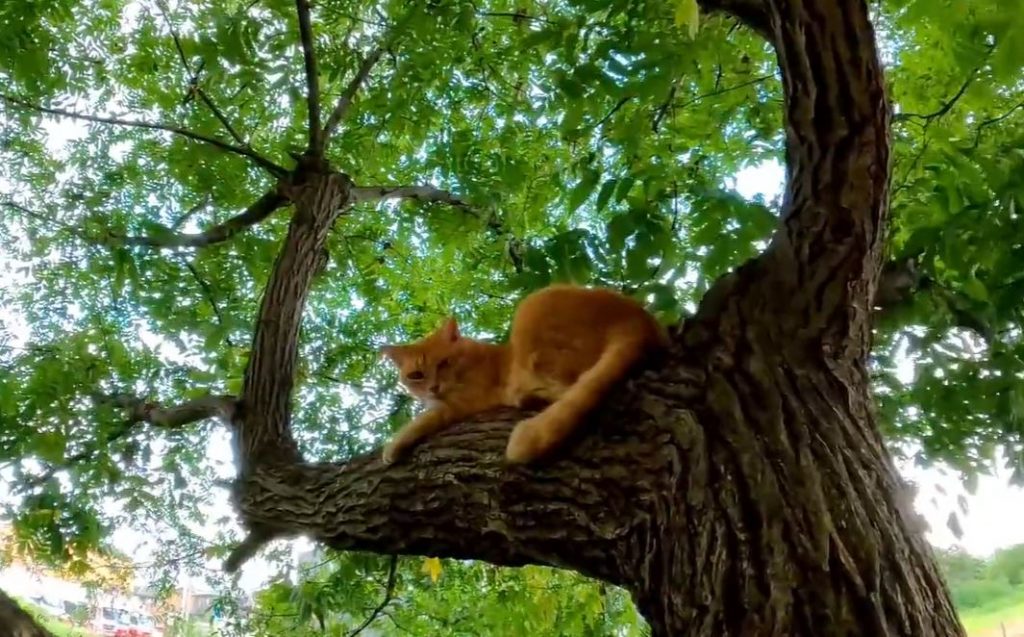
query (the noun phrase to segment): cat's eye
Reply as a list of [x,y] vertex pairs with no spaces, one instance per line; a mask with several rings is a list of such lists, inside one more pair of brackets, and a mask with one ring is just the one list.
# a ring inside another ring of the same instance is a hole
[[424,374],[420,371],[413,371],[406,375],[407,379],[415,381],[423,380]]

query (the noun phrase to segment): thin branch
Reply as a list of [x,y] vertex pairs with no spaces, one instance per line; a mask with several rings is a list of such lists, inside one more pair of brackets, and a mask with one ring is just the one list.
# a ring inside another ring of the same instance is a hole
[[182,227],[185,223],[201,210],[209,204],[209,195],[205,195],[201,201],[190,208],[183,214],[172,224],[171,228],[177,230]]
[[203,102],[220,122],[228,132],[238,143],[250,148],[249,144],[231,124],[223,112],[218,109],[204,89],[202,89],[196,82],[195,89],[196,93]]
[[[226,324],[210,285],[206,281],[200,274],[194,265],[188,259],[182,258],[180,262],[187,268],[199,285],[217,320],[218,324],[221,328],[225,328]],[[227,335],[224,340],[229,347],[235,347],[230,338]]]
[[200,98],[200,99],[220,122],[231,136],[240,144],[245,147],[250,147],[246,141],[230,123],[226,117],[216,106],[213,101],[199,84],[199,77],[202,70],[202,63],[199,70],[193,71],[186,55],[181,41],[168,12],[165,2],[161,1],[157,5],[163,16],[172,37],[179,59],[189,76],[189,90]]
[[1000,122],[1008,118],[1019,109],[1024,109],[1024,102],[1020,102],[1012,107],[1001,115],[980,122],[976,130],[974,142],[971,147],[972,150],[977,148],[980,142],[982,133],[987,127]]
[[347,114],[357,93],[384,52],[384,46],[377,46],[362,62],[356,74],[346,87],[331,113],[323,130],[324,145],[328,143],[334,131]]
[[161,428],[174,429],[202,420],[215,417],[229,424],[234,416],[237,402],[236,397],[229,395],[209,395],[170,407],[162,407],[157,404],[126,394],[117,394],[113,395],[97,395],[95,399],[97,403],[110,405],[125,409],[128,424],[145,423]]
[[0,206],[4,206],[20,212],[26,216],[37,220],[48,225],[52,225],[67,231],[74,236],[80,239],[88,241],[88,237],[78,227],[60,220],[43,214],[10,200],[0,200]]
[[271,189],[244,211],[236,216],[201,233],[180,233],[168,228],[156,235],[120,237],[120,241],[127,245],[137,245],[155,248],[200,248],[226,241],[242,231],[261,222],[286,203],[286,198]]
[[209,144],[227,152],[247,157],[276,177],[280,177],[288,173],[284,168],[263,157],[249,148],[234,145],[215,138],[174,125],[157,123],[140,120],[134,120],[92,115],[64,109],[47,107],[33,103],[23,99],[5,94],[0,94],[0,99],[12,105],[38,112],[81,120],[127,127],[164,131],[179,135],[198,142]]
[[323,143],[325,148],[329,143],[332,136],[338,126],[346,117],[356,95],[365,83],[369,75],[384,53],[394,42],[407,25],[418,15],[415,9],[412,9],[387,32],[378,44],[361,63],[355,75],[346,87],[328,118],[323,130]]
[[635,97],[634,95],[626,95],[619,100],[601,119],[594,124],[593,129],[597,129],[607,122],[617,112],[627,103]]
[[492,17],[511,18],[514,23],[520,23],[526,21],[539,22],[547,24],[555,24],[553,21],[543,16],[532,15],[521,11],[513,12],[503,12],[477,11],[476,14],[479,17]]
[[[658,134],[661,123],[666,115],[677,93],[681,78],[677,78],[672,84],[665,100],[661,105],[656,112],[652,122],[652,131]],[[718,85],[720,78],[720,73],[716,78],[716,91],[718,91]],[[719,71],[722,69],[719,65]]]
[[430,186],[370,186],[368,187],[352,187],[351,192],[351,202],[355,203],[377,201],[389,199],[411,199],[423,202],[444,203],[454,206],[469,209],[470,205],[447,191]]
[[163,0],[156,2],[158,8],[163,16],[171,35],[180,60],[183,66],[190,75],[192,75],[192,71],[178,34],[172,23],[166,4]]
[[349,633],[347,637],[356,637],[375,620],[384,610],[387,605],[391,602],[396,582],[398,556],[392,554],[389,569],[389,573],[384,598],[372,612],[366,620],[355,629]]
[[93,459],[99,451],[127,435],[134,430],[136,424],[144,422],[157,427],[169,429],[178,429],[188,424],[209,418],[218,417],[226,422],[231,423],[237,401],[235,397],[224,395],[210,395],[169,408],[163,408],[155,403],[145,401],[127,394],[104,395],[98,393],[92,397],[97,405],[110,405],[125,409],[127,419],[118,427],[108,432],[102,439],[94,441],[81,451],[69,456],[61,463],[52,465],[40,475],[27,478],[24,482],[23,488],[33,488],[50,480],[58,471]]
[[751,79],[732,86],[702,94],[678,104],[672,105],[678,108],[685,108],[697,102],[710,97],[714,97],[744,88],[752,85],[761,83],[777,76],[774,74],[768,74]]
[[308,0],[296,0],[296,5],[305,70],[307,87],[307,99],[309,142],[308,151],[317,157],[323,152],[323,134],[320,121],[320,91],[318,70],[311,24],[310,7]]
[[908,113],[900,113],[894,114],[892,118],[893,122],[905,121],[913,118],[917,119],[921,119],[927,122],[942,117],[950,111],[966,92],[977,76],[980,67],[976,67],[970,73],[957,92],[934,112],[928,114]]

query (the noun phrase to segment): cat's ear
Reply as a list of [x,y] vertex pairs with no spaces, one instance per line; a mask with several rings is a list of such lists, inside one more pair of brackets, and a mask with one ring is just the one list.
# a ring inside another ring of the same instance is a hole
[[385,345],[380,347],[379,352],[381,359],[385,359],[397,363],[400,356],[400,346],[392,345]]
[[458,340],[460,336],[457,322],[454,317],[448,317],[440,329],[440,332],[445,339],[450,342],[454,342]]

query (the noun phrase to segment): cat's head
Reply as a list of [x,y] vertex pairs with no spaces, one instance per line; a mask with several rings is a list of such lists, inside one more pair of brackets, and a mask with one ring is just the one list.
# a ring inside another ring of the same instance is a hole
[[425,403],[443,400],[446,392],[452,388],[455,379],[453,375],[453,356],[457,353],[460,337],[458,326],[454,318],[448,318],[440,327],[420,340],[406,344],[383,346],[380,351],[383,358],[390,360],[398,370],[400,383],[415,397]]

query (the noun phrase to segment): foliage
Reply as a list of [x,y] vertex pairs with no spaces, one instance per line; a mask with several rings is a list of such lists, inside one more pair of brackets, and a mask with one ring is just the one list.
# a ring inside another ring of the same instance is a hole
[[1024,592],[1022,585],[1024,573],[1024,543],[996,551],[991,558],[984,560],[973,557],[958,549],[942,550],[937,551],[938,562],[949,584],[955,605],[961,613],[987,607],[997,606],[1019,598]]
[[622,589],[597,585],[574,573],[539,567],[513,569],[445,560],[442,573],[435,583],[420,559],[399,559],[394,588],[388,593],[388,557],[334,553],[326,563],[308,573],[297,586],[280,581],[258,595],[248,626],[256,635],[348,635],[372,618],[365,628],[378,634],[451,635],[644,635],[648,629]]
[[[330,152],[332,162],[362,185],[432,183],[472,203],[468,209],[435,204],[359,205],[339,221],[329,242],[329,263],[315,287],[304,318],[294,431],[308,458],[342,458],[370,447],[411,412],[375,353],[377,345],[421,333],[452,311],[473,335],[502,337],[516,297],[555,280],[612,285],[643,298],[668,323],[685,314],[716,277],[759,251],[777,221],[777,199],[750,197],[749,167],[782,160],[784,139],[775,58],[763,40],[719,16],[693,15],[694,2],[439,0],[418,4],[392,0],[320,0],[313,9],[323,95],[334,101],[375,46],[390,38]],[[266,174],[243,157],[171,133],[46,116],[0,99],[0,259],[8,283],[0,287],[0,475],[10,485],[3,510],[23,545],[54,563],[85,556],[120,527],[143,529],[164,541],[157,554],[166,578],[218,556],[234,538],[221,480],[232,477],[226,436],[209,425],[174,431],[126,428],[120,411],[94,396],[129,391],[166,404],[239,389],[257,303],[287,220],[284,210],[221,244],[199,249],[153,249],[124,238],[205,229],[242,210],[272,185]],[[895,106],[891,257],[916,259],[922,283],[917,294],[880,314],[873,367],[887,439],[922,462],[946,461],[971,476],[1002,446],[1024,481],[1024,346],[1021,339],[1024,287],[1024,88],[1024,15],[1009,1],[888,0],[875,6]],[[218,111],[246,143],[281,166],[304,144],[304,76],[292,1],[56,0],[0,4],[0,94],[33,104],[179,125],[222,140],[233,139]],[[430,633],[457,619],[475,630],[500,632],[499,612],[534,608],[536,629],[586,633],[594,620],[637,624],[621,595],[562,573],[445,563],[437,584],[403,559],[396,620]],[[334,566],[343,598],[321,603],[356,618],[378,598],[380,566],[349,556]],[[296,605],[292,590],[276,585],[263,593],[262,606]],[[529,591],[536,578],[561,591],[551,602],[534,600]],[[913,379],[901,379],[904,359],[913,362]],[[569,612],[578,600],[594,613]]]

